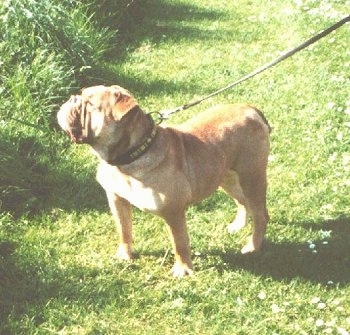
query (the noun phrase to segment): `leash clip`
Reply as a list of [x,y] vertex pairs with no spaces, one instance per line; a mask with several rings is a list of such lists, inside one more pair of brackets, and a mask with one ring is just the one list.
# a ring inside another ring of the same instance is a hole
[[162,110],[158,112],[149,112],[148,114],[152,116],[155,115],[155,121],[156,125],[158,125],[162,123],[164,121],[168,119],[173,114],[183,110],[184,108],[184,106],[180,106],[173,109],[170,109]]
[[184,108],[184,106],[180,106],[173,109],[169,109],[163,110],[159,112],[158,113],[162,121],[167,119],[173,114],[183,110]]
[[[165,116],[161,113],[163,112],[149,112],[148,115],[151,116],[157,126],[161,124],[164,120],[168,118],[169,117],[163,117]],[[153,116],[154,115],[156,116]]]

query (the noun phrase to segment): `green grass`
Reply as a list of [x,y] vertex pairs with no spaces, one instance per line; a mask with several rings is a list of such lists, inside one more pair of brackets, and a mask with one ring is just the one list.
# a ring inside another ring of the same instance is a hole
[[79,1],[27,1],[1,4],[0,78],[0,334],[281,334],[350,334],[350,175],[349,24],[319,42],[259,76],[198,106],[172,116],[168,123],[179,123],[211,105],[223,102],[249,102],[262,109],[273,127],[268,175],[269,180],[268,203],[271,218],[264,250],[256,255],[243,256],[238,252],[250,232],[248,227],[236,235],[226,234],[226,226],[234,216],[234,204],[221,190],[201,203],[190,208],[187,213],[196,276],[175,281],[169,273],[173,260],[164,223],[158,218],[134,209],[135,250],[138,257],[131,263],[120,263],[113,259],[117,241],[116,230],[103,191],[94,179],[96,162],[87,148],[71,145],[55,124],[55,114],[60,104],[80,87],[97,83],[118,84],[132,91],[146,111],[156,111],[182,105],[228,84],[267,62],[348,14],[349,2],[345,0],[265,1],[260,2],[199,0],[155,1],[115,2],[101,1],[88,5]]

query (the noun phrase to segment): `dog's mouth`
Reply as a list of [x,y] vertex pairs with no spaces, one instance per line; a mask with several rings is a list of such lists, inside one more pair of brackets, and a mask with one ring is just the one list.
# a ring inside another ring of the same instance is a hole
[[82,144],[87,143],[87,139],[82,135],[82,131],[81,127],[72,127],[68,130],[66,130],[67,135],[71,138],[72,141],[78,144]]

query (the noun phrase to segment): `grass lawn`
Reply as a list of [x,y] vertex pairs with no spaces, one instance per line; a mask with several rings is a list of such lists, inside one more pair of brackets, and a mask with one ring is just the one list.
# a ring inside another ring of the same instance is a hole
[[[229,235],[225,228],[235,215],[235,205],[222,191],[188,209],[187,216],[196,275],[180,280],[173,279],[169,273],[173,260],[165,225],[159,218],[134,209],[134,245],[137,258],[131,263],[118,262],[113,257],[117,244],[116,230],[103,191],[94,179],[96,163],[88,148],[71,145],[62,133],[52,129],[49,137],[40,131],[23,124],[0,122],[0,170],[5,179],[10,170],[17,170],[19,184],[29,176],[36,196],[25,191],[10,199],[5,211],[0,212],[0,334],[243,334],[301,334],[350,334],[350,34],[349,23],[335,32],[272,69],[237,87],[190,109],[172,116],[166,123],[180,123],[215,103],[248,102],[260,108],[273,127],[268,172],[268,206],[271,219],[263,251],[254,255],[241,255],[239,251],[250,232],[250,226],[235,235]],[[133,93],[145,111],[158,111],[187,103],[223,87],[271,60],[347,15],[350,3],[346,0],[243,1],[185,0],[147,0],[134,4],[130,24],[121,29],[116,44],[103,64],[104,71],[92,68],[85,82],[122,85]],[[25,197],[29,205],[38,203],[36,212],[28,213],[25,207],[17,211],[16,202]],[[53,113],[68,95],[74,93],[73,89],[50,106]],[[40,161],[35,161],[27,152],[35,152]],[[113,29],[112,15],[107,29]],[[29,92],[18,90],[18,97]],[[31,106],[35,112],[36,95]],[[12,83],[19,83],[17,76]]]

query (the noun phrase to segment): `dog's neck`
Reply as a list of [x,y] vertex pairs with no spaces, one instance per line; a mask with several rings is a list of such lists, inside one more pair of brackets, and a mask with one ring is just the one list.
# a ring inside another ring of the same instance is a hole
[[132,145],[123,153],[119,154],[115,157],[106,161],[111,165],[120,166],[129,164],[135,161],[139,158],[148,150],[152,143],[157,133],[157,126],[152,118],[149,114],[144,114],[141,109],[137,105],[127,113],[130,114],[126,117],[139,117],[142,115],[143,119],[147,119],[148,123],[148,127],[144,134],[140,138],[136,140],[136,144]]

